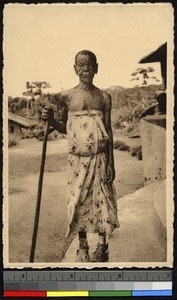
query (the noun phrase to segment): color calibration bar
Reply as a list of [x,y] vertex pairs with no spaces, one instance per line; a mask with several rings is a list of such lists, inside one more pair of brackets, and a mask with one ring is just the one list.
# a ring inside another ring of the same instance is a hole
[[[121,283],[117,282],[112,283],[108,282],[102,282],[92,283],[94,285],[92,291],[86,290],[86,285],[88,289],[88,287],[91,283],[86,282],[77,283],[77,291],[76,289],[64,291],[65,290],[45,291],[36,291],[14,290],[6,290],[4,293],[4,297],[72,297],[70,296],[77,297],[97,297],[126,296],[172,296],[172,282],[133,282],[135,283],[125,282]],[[60,283],[60,289],[62,286]],[[67,285],[69,289],[69,284],[67,284]],[[80,286],[80,290],[78,289]],[[85,286],[85,290],[84,289]]]
[[4,297],[35,297],[33,298],[41,297],[86,297],[103,297],[144,296],[172,296],[172,271],[115,271],[61,271],[16,271],[11,271],[3,271],[4,285]]
[[137,290],[132,291],[5,291],[4,293],[4,297],[54,297],[104,297],[110,297],[137,296],[172,296],[172,290]]

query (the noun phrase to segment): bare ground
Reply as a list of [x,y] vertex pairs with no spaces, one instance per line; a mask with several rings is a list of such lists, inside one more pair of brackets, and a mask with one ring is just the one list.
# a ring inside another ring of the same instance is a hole
[[[9,252],[10,262],[28,262],[29,258],[34,220],[39,172],[42,144],[43,143],[34,139],[30,140],[22,140],[20,145],[9,149]],[[35,259],[36,262],[60,262],[65,252],[71,241],[65,238],[67,223],[66,189],[67,167],[67,139],[61,139],[48,142],[47,154],[44,178],[42,202],[38,235]],[[115,160],[116,178],[114,182],[118,199],[128,194],[133,192],[143,186],[143,178],[142,161],[138,161],[136,157],[131,157],[130,152],[114,151]],[[125,137],[126,142],[135,144],[141,142],[138,140],[132,141]],[[123,136],[119,139],[123,140]]]

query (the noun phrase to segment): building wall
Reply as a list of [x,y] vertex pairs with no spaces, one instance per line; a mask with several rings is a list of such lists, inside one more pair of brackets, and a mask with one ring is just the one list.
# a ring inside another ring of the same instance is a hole
[[154,124],[144,118],[144,119],[141,120],[140,125],[140,129],[142,144],[142,153],[144,169],[144,178],[145,184],[148,184],[157,180],[162,180],[166,178],[166,129],[156,124]]
[[21,132],[20,125],[10,120],[8,122],[8,132],[11,137],[21,137]]
[[167,229],[166,231],[167,226],[167,222],[166,217],[167,213],[166,208],[167,207],[166,202],[167,201],[166,194],[166,180],[162,180],[164,181],[161,181],[159,186],[157,190],[154,194],[154,203],[153,201],[154,207],[154,215],[153,213],[154,222],[156,233],[158,238],[161,243],[162,247],[166,250],[167,246]]

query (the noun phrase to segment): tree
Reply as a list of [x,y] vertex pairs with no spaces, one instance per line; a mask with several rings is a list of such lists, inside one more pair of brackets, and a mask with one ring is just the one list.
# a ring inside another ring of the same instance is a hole
[[153,73],[155,70],[151,67],[147,67],[149,68],[139,68],[134,72],[130,75],[134,77],[130,80],[132,81],[136,80],[140,80],[140,77],[142,77],[143,81],[142,86],[147,86],[148,82],[149,79],[153,79],[157,82],[161,81],[156,77],[154,76],[149,76],[149,73]]
[[[39,102],[43,95],[45,94],[44,91],[46,88],[50,88],[52,86],[46,81],[42,81],[36,82],[26,82],[26,90],[27,91],[23,92],[23,96],[25,96],[27,101],[27,117],[29,117],[29,115],[36,115],[38,114],[38,110]],[[31,110],[28,109],[31,108]]]

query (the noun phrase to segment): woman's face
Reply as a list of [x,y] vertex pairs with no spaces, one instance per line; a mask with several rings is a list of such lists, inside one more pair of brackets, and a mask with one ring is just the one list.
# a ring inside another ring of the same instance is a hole
[[88,83],[92,82],[94,76],[97,72],[98,65],[93,62],[93,61],[89,55],[85,54],[79,54],[77,57],[75,66],[74,67],[76,73],[79,77],[81,81],[85,83]]

